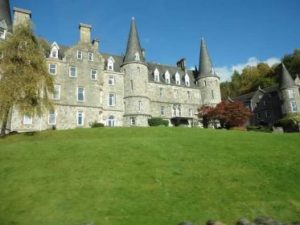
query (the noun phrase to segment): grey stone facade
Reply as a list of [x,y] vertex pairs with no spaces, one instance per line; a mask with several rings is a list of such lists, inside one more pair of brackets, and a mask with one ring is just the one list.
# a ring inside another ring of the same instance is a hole
[[[221,101],[220,84],[220,78],[214,73],[204,40],[201,43],[201,57],[198,71],[186,70],[185,65],[185,60],[181,60],[174,66],[163,65],[146,61],[140,43],[134,18],[131,23],[126,53],[124,57],[99,52],[99,41],[91,39],[92,26],[84,24],[79,25],[80,39],[76,45],[69,47],[61,46],[55,42],[51,44],[50,52],[46,55],[49,72],[49,76],[55,76],[55,92],[53,99],[55,106],[55,111],[46,113],[40,118],[30,118],[30,115],[21,115],[15,110],[11,113],[10,130],[18,131],[51,129],[54,125],[58,129],[69,129],[79,127],[89,127],[94,122],[103,123],[107,126],[148,126],[148,119],[152,117],[161,117],[170,121],[170,126],[177,125],[174,121],[183,121],[188,126],[198,125],[197,111],[203,104],[216,105]],[[18,17],[15,21],[20,21],[25,18],[31,18],[29,11],[17,9]]]
[[283,64],[282,65],[282,69],[281,80],[279,86],[268,87],[264,89],[258,88],[258,90],[250,93],[233,98],[234,101],[241,101],[250,109],[253,114],[249,121],[249,125],[256,125],[273,126],[277,121],[283,117],[288,114],[296,113],[300,113],[300,84],[298,81],[298,75],[294,81],[291,76]]

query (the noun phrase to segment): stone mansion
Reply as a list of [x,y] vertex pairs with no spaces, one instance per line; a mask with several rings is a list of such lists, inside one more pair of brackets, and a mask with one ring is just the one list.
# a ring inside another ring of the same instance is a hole
[[[204,39],[201,40],[200,52],[199,69],[187,70],[185,59],[179,60],[175,66],[147,62],[144,55],[144,51],[141,47],[135,19],[133,18],[131,22],[126,52],[124,56],[106,54],[99,52],[99,41],[91,38],[92,26],[85,24],[79,24],[80,39],[76,45],[67,47],[59,45],[59,42],[50,43],[51,47],[46,56],[50,76],[55,77],[55,90],[53,96],[55,111],[50,111],[40,118],[27,115],[20,115],[16,110],[11,113],[11,117],[8,128],[13,131],[40,130],[49,129],[54,126],[58,129],[66,129],[80,127],[89,127],[94,122],[102,123],[106,126],[148,126],[148,119],[154,117],[160,117],[170,121],[170,126],[183,124],[187,126],[198,126],[197,109],[205,104],[214,106],[221,101],[220,84],[220,79],[214,71]],[[7,38],[7,34],[13,32],[13,27],[27,20],[31,20],[31,12],[23,9],[14,8],[14,20],[11,20],[9,0],[0,0],[0,34],[2,41]]]

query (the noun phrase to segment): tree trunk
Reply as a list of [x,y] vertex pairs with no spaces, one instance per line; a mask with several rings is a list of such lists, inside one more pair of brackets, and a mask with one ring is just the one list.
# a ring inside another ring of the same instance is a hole
[[6,134],[6,129],[9,115],[9,111],[11,110],[7,109],[5,112],[5,114],[4,114],[2,123],[0,136],[5,136]]

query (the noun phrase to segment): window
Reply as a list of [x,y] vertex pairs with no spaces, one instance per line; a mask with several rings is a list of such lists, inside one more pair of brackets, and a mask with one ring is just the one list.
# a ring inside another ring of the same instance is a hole
[[167,70],[165,73],[165,80],[167,84],[170,84],[170,74]]
[[51,57],[54,58],[58,58],[58,50],[56,49],[52,49],[51,53]]
[[111,93],[110,92],[108,99],[108,106],[115,106],[116,102],[116,98],[115,94]]
[[85,99],[85,91],[83,87],[78,87],[77,90],[77,101],[83,102]]
[[54,85],[53,100],[60,100],[61,86],[59,85]]
[[175,78],[176,85],[180,85],[180,74],[177,72],[176,71]]
[[141,112],[142,112],[142,101],[139,101],[138,104],[138,111]]
[[160,81],[159,76],[159,72],[157,68],[156,68],[154,72],[154,80],[155,82],[159,82]]
[[130,125],[134,126],[135,124],[136,126],[136,118],[134,117],[130,117]]
[[55,64],[49,64],[49,73],[52,75],[56,75],[57,71],[57,65]]
[[90,61],[94,61],[94,54],[90,52],[88,54],[88,60]]
[[172,116],[173,116],[177,117],[175,116],[181,116],[181,105],[179,104],[173,104],[172,109]]
[[188,74],[186,74],[185,77],[185,84],[186,86],[190,86],[190,80]]
[[211,90],[211,96],[213,100],[214,98],[214,92],[215,91]]
[[78,50],[77,53],[77,59],[80,59],[81,61],[82,57],[82,51]]
[[135,61],[140,61],[140,56],[138,52],[136,52],[135,55]]
[[161,88],[160,87],[159,92],[160,97],[163,97],[163,88]]
[[293,112],[297,112],[297,105],[296,101],[291,101],[290,103],[292,113]]
[[51,125],[56,125],[56,115],[55,111],[49,111],[48,116],[48,124]]
[[51,58],[58,58],[58,54],[59,48],[58,44],[55,42],[51,45],[50,59]]
[[93,69],[91,69],[91,79],[93,80],[97,80],[97,70]]
[[294,91],[292,90],[287,90],[288,98],[291,98],[289,99],[294,98]]
[[107,124],[109,127],[114,127],[116,125],[116,121],[114,116],[109,116]]
[[32,123],[32,116],[28,114],[25,114],[23,118],[23,124],[26,125],[31,125]]
[[77,77],[77,68],[73,66],[70,66],[69,71],[69,76],[72,77]]
[[163,110],[165,110],[164,106],[161,106],[160,109],[160,114],[161,116],[165,115],[165,111]]
[[110,85],[114,85],[115,84],[115,80],[114,76],[109,76],[108,81],[109,86]]
[[84,113],[82,111],[78,111],[77,114],[77,125],[79,126],[83,126],[84,124]]
[[6,35],[6,30],[4,28],[0,27],[0,37],[1,39],[5,39]]
[[207,86],[207,82],[205,81],[203,81],[203,86]]
[[107,63],[107,70],[114,71],[114,65],[115,61],[113,57],[109,57]]

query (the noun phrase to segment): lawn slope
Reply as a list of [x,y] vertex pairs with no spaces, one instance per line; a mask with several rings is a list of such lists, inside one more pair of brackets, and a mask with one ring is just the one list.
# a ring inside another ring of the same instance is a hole
[[32,136],[20,135],[13,136],[0,140],[0,225],[78,225],[90,223],[97,225],[174,225],[183,220],[189,220],[202,225],[207,219],[219,219],[229,224],[241,217],[253,218],[260,215],[270,216],[277,220],[288,221],[300,220],[300,134],[274,134],[178,128],[119,128],[117,129],[81,129],[66,131],[52,131],[39,133]]

